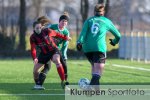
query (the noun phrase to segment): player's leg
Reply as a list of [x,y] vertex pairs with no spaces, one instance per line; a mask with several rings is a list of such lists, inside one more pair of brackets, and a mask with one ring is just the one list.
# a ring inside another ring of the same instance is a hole
[[41,85],[43,84],[39,77],[40,72],[44,69],[44,64],[48,62],[50,59],[51,54],[50,53],[45,55],[45,54],[40,53],[39,57],[38,58],[38,63],[35,65],[33,73],[34,73],[34,78],[36,85],[35,84],[34,89],[46,89]]
[[33,71],[34,80],[36,85],[35,84],[34,89],[44,89],[44,86],[43,88],[39,80],[39,76],[40,70],[43,68],[41,67],[45,64],[36,63],[38,64],[35,64]]
[[101,77],[105,64],[105,54],[100,52],[94,52],[93,55],[93,63],[94,63],[92,71],[92,78],[90,84],[91,85],[100,85],[99,81]]
[[93,69],[92,72],[92,78],[90,84],[91,85],[100,85],[99,81],[101,77],[102,72],[105,64],[101,63],[94,63]]
[[68,75],[67,64],[66,59],[64,59],[61,55],[60,57],[60,61],[62,64],[64,70],[65,76],[65,81],[67,81]]
[[51,61],[50,61],[44,65],[44,69],[40,72],[47,74],[50,69],[51,69]]
[[65,89],[70,90],[70,88],[66,85],[69,85],[70,84],[67,79],[68,79],[67,66],[66,59],[64,59],[61,55],[60,57],[60,61],[62,64],[64,70],[65,78],[65,82],[64,82],[61,84],[64,89],[64,85],[65,87]]
[[60,61],[60,54],[54,54],[52,58],[52,60],[56,65],[58,74],[59,74],[61,81],[62,88],[64,88],[65,84],[64,86],[64,82],[65,78],[64,71],[63,67]]
[[44,65],[44,69],[40,72],[39,76],[39,80],[42,86],[46,78],[47,74],[51,67],[51,61],[50,61]]

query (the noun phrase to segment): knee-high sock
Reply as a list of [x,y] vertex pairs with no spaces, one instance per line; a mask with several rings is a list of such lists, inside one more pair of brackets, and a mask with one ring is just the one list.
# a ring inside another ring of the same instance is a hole
[[46,74],[41,72],[39,75],[39,85],[43,85],[44,82],[46,78]]
[[39,84],[42,85],[43,85],[44,82],[46,78],[46,76],[50,68],[50,65],[49,64],[45,64],[44,67],[44,69],[40,72],[39,77]]
[[66,60],[62,57],[61,56],[60,60],[62,64],[64,70],[65,76],[65,80],[67,80],[68,76],[67,71],[67,67]]
[[100,79],[100,75],[96,74],[92,74],[92,78],[90,84],[91,85],[100,85],[99,81]]
[[62,64],[57,64],[56,67],[57,65],[57,70],[61,80],[62,81],[66,80],[65,79],[64,68],[63,70]]
[[36,85],[40,85],[39,79],[34,79]]

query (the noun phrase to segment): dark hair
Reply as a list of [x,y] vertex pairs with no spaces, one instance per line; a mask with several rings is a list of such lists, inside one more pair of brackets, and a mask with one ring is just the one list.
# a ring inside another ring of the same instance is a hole
[[33,23],[33,28],[38,24],[42,24],[40,22],[36,21],[34,22]]
[[59,21],[59,22],[64,19],[68,21],[69,21],[69,17],[68,12],[64,12],[64,14],[60,16]]

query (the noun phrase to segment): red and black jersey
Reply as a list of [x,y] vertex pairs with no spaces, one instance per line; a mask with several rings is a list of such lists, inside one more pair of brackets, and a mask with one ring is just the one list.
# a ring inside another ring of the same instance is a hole
[[33,59],[37,58],[36,57],[36,46],[37,46],[41,49],[41,53],[46,54],[51,51],[57,48],[57,46],[54,41],[53,38],[54,37],[63,38],[61,39],[68,40],[68,37],[57,32],[51,29],[47,29],[49,28],[42,30],[40,34],[36,34],[35,31],[30,37],[31,52],[31,54]]

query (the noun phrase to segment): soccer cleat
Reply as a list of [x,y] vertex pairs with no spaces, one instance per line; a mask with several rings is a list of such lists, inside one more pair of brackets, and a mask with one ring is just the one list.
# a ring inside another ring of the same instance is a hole
[[45,88],[41,85],[36,85],[32,88],[35,90],[45,90]]
[[66,86],[70,84],[69,83],[68,81],[62,81],[61,84],[62,89],[69,88]]
[[70,84],[67,80],[65,83],[65,85],[69,85]]

